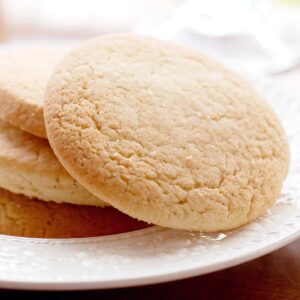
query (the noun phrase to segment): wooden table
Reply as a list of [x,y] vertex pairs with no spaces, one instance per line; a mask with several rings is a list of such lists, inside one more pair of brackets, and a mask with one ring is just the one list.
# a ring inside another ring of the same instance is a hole
[[[132,300],[139,299],[145,300],[150,299],[167,299],[171,300],[180,299],[204,299],[211,300],[215,299],[270,300],[300,300],[300,239],[283,248],[265,256],[232,268],[206,275],[180,281],[156,285],[142,287],[99,291],[53,293],[45,292],[36,292],[0,291],[0,299],[8,299],[12,296],[22,297],[26,296],[30,299],[51,299],[49,298],[63,299],[128,299]],[[272,78],[277,85],[294,93],[299,96],[300,102],[300,68],[290,72],[276,76]]]

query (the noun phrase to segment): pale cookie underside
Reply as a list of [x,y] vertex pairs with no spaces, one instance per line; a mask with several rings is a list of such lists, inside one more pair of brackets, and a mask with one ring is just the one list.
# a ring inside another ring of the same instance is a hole
[[34,199],[30,199],[24,196],[13,194],[0,188],[0,234],[26,237],[45,238],[70,238],[98,236],[121,233],[144,228],[146,225],[131,218],[119,212],[112,208],[102,208],[64,204],[48,203]]
[[49,77],[56,65],[70,49],[70,47],[59,45],[24,47],[4,52],[0,54],[0,118],[11,124],[40,137],[47,138],[44,122],[43,113],[44,94],[46,85]]
[[195,52],[150,38],[127,35],[111,35],[92,40],[65,57],[51,78],[46,92],[45,113],[46,127],[50,143],[59,159],[72,176],[90,191],[129,215],[151,223],[172,228],[205,231],[215,231],[235,228],[252,220],[266,211],[275,202],[288,169],[289,157],[287,141],[280,123],[270,107],[248,84],[216,62]]
[[20,130],[0,120],[0,187],[4,188],[12,192],[25,195],[29,197],[35,197],[45,201],[52,201],[60,203],[64,203],[82,204],[100,206],[106,206],[108,205],[91,194],[69,175],[55,156],[47,141]]

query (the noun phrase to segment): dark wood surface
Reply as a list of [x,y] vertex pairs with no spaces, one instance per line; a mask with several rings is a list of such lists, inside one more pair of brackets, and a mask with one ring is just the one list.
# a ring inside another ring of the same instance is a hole
[[11,299],[11,297],[20,297],[28,296],[24,299],[114,299],[126,299],[131,300],[140,299],[144,300],[151,299],[168,299],[172,300],[179,299],[240,299],[251,300],[255,299],[270,300],[300,300],[300,238],[298,240],[283,248],[272,253],[257,259],[232,268],[210,274],[188,279],[167,283],[141,287],[98,291],[62,292],[55,293],[45,292],[29,292],[2,290],[0,293],[0,299]]

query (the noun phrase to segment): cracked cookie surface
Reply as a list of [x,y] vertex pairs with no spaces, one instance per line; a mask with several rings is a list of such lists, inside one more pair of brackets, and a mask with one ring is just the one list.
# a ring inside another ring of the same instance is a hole
[[41,45],[32,47],[22,47],[6,51],[0,54],[0,118],[11,124],[40,137],[47,138],[44,123],[43,112],[44,94],[47,82],[51,73],[60,59],[69,51],[69,47],[61,45]]
[[220,64],[205,56],[191,50],[152,38],[125,34],[103,36],[87,42],[79,48],[72,51],[59,65],[50,80],[47,88],[44,112],[47,132],[50,143],[58,158],[71,175],[90,191],[126,214],[150,223],[172,228],[204,231],[217,231],[235,228],[249,222],[262,214],[273,204],[280,192],[282,183],[288,171],[289,155],[287,140],[281,125],[273,111],[261,96],[246,82]]
[[8,124],[0,120],[0,187],[4,188],[12,192],[19,194],[23,194],[29,197],[35,197],[45,201],[52,201],[60,203],[64,202],[68,203],[104,206],[108,205],[90,193],[68,174],[55,156],[47,140],[34,136]]
[[44,238],[74,238],[100,236],[121,233],[141,229],[146,227],[145,223],[139,222],[123,214],[112,208],[101,208],[86,206],[81,206],[66,204],[47,203],[36,199],[30,199],[25,196],[14,194],[0,188],[0,234],[25,237]]

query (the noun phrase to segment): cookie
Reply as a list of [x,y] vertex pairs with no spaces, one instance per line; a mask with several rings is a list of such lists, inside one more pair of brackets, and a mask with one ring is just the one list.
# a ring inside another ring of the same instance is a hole
[[63,202],[77,204],[82,204],[100,206],[105,206],[106,204],[88,192],[69,175],[57,159],[49,145],[48,141],[34,136],[8,124],[0,120],[0,187],[15,193],[23,194],[29,197],[36,197],[45,201]]
[[145,228],[146,224],[135,220],[123,214],[112,208],[101,208],[86,206],[81,206],[66,204],[47,203],[36,199],[30,199],[24,196],[11,193],[0,188],[0,234],[26,237],[45,238],[72,238],[100,236],[121,233]]
[[192,50],[152,38],[127,34],[106,35],[87,42],[66,56],[56,69],[47,87],[44,111],[47,132],[50,143],[60,161],[70,174],[88,190],[124,213],[147,222],[171,228],[211,232],[236,228],[260,216],[273,204],[281,190],[282,183],[288,171],[289,159],[288,144],[282,126],[273,111],[263,98],[246,82],[219,63]]
[[7,51],[0,54],[0,118],[11,124],[40,137],[46,138],[46,134],[43,115],[43,108],[45,87],[49,77],[54,68],[57,63],[69,49],[69,47],[57,45],[58,46],[46,46],[25,47],[14,50]]

